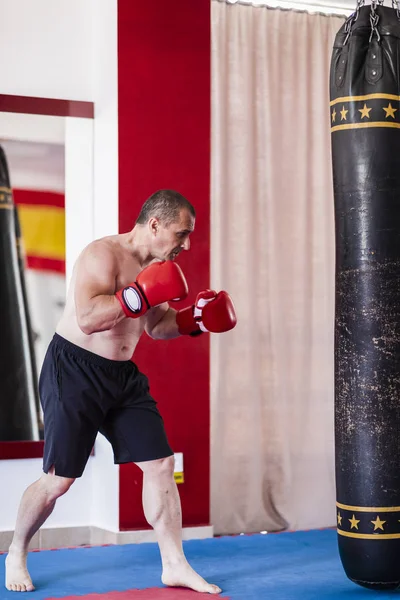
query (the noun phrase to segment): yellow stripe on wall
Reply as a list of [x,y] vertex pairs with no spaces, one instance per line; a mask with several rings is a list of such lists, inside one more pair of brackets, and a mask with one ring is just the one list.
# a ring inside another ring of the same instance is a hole
[[18,206],[18,212],[20,219],[23,241],[26,255],[42,257],[52,259],[65,260],[65,210],[61,207],[20,204]]

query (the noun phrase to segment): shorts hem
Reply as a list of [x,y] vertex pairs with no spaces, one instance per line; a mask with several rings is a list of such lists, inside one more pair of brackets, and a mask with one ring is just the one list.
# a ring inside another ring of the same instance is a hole
[[164,453],[159,454],[149,457],[145,458],[145,457],[121,459],[114,459],[114,464],[118,465],[125,464],[143,462],[147,462],[155,460],[159,460],[165,458],[167,458],[174,455],[174,452],[171,450]]
[[60,477],[71,479],[78,479],[83,476],[84,471],[82,471],[78,474],[72,474],[69,472],[67,473],[61,469],[61,473],[60,471],[55,464],[56,463],[52,463],[49,468],[47,465],[42,467],[43,473],[47,474],[52,466],[54,466],[54,475]]

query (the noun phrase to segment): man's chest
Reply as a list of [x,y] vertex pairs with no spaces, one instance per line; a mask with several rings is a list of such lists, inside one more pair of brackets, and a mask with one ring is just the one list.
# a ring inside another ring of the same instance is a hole
[[121,289],[127,286],[135,281],[141,269],[138,263],[131,258],[125,259],[120,262],[119,267],[118,274],[116,278],[116,291]]

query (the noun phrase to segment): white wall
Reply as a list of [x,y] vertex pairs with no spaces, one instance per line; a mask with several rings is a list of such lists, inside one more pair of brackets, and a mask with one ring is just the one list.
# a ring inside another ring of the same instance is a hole
[[[2,23],[0,41],[0,56],[8,58],[2,61],[2,74],[1,93],[8,94],[93,101],[92,36],[93,0],[2,0],[1,5]],[[97,0],[96,4],[100,7],[108,0]]]
[[[117,36],[117,0],[93,0],[93,90],[95,101],[94,140],[94,171],[93,237],[97,238],[118,233],[118,109]],[[96,453],[92,461],[92,503],[91,524],[115,531],[119,531],[119,467],[114,465],[111,448],[103,436],[99,436],[96,445]]]
[[65,135],[65,117],[42,115],[33,115],[18,113],[0,112],[0,135],[1,139],[9,139],[13,141],[32,142],[64,145]]
[[93,0],[96,8],[93,12],[93,34],[94,42],[93,46],[95,54],[93,58],[93,90],[96,101],[94,127],[94,189],[95,199],[94,222],[94,234],[95,238],[117,233],[118,229],[118,75],[117,66],[118,62],[117,53],[117,0]]
[[94,157],[93,122],[89,119],[72,118],[68,117],[66,121],[65,134],[65,209],[66,231],[66,282],[69,287],[73,266],[80,253],[94,238],[94,196],[93,165]]
[[[16,139],[4,139],[2,124],[0,119],[0,144],[4,151],[7,159],[9,170],[11,185],[13,189],[38,190],[56,192],[63,194],[65,189],[65,158],[64,135],[62,143],[45,143],[34,141],[23,141]],[[22,115],[28,117],[31,115]]]
[[[2,484],[2,491],[0,497],[0,532],[13,530],[15,523],[19,502],[25,488],[41,475],[42,459],[19,459],[17,460],[0,460],[0,480]],[[91,524],[91,504],[88,500],[91,496],[92,466],[90,462],[82,478],[77,481],[66,496],[59,499],[55,510],[46,523],[45,527],[52,527],[81,526]]]
[[[83,246],[93,237],[116,233],[118,229],[118,130],[117,107],[117,0],[9,0],[2,0],[2,34],[0,38],[0,56],[8,56],[2,68],[2,94],[9,94],[91,101],[95,102],[95,123],[77,119],[65,120],[67,255],[67,269],[69,275],[72,262]],[[109,445],[101,438],[83,476],[60,501],[45,527],[87,525],[91,524],[117,531],[119,522],[118,467],[114,466]],[[0,531],[13,529],[20,497],[24,489],[41,474],[41,459],[22,460],[0,460],[0,481],[6,484],[7,493],[0,492]],[[91,161],[90,174],[82,168]],[[92,152],[88,144],[88,135],[92,136]],[[80,156],[84,158],[79,168],[73,169],[78,165]],[[79,139],[84,144],[80,155]],[[13,115],[11,120],[18,120],[18,116]],[[0,116],[0,138],[2,137]]]

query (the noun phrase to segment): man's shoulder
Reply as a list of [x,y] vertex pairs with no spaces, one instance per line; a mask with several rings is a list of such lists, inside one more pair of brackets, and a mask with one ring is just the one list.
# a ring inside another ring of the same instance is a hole
[[108,236],[94,240],[87,245],[82,251],[78,259],[77,263],[85,263],[94,261],[107,262],[107,263],[114,262],[118,262],[119,254],[119,245],[115,240],[116,236]]
[[91,242],[84,248],[83,253],[88,253],[100,251],[109,252],[113,253],[117,251],[119,246],[117,238],[119,236],[107,236],[100,238],[96,239]]

